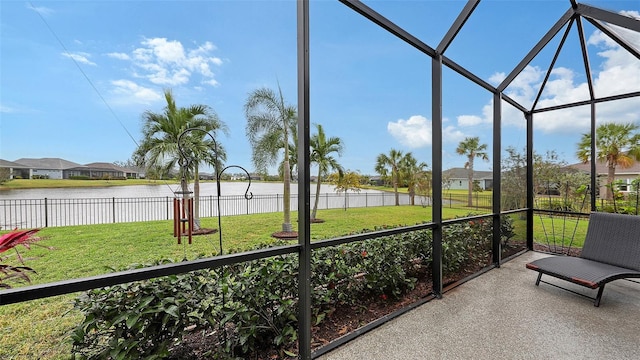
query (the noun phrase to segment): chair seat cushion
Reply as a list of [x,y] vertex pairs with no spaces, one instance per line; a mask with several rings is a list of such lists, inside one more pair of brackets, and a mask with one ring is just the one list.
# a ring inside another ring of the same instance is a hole
[[533,262],[526,264],[526,268],[550,275],[594,289],[605,283],[618,279],[640,277],[640,271],[625,268],[577,257],[556,256],[552,256],[533,261]]

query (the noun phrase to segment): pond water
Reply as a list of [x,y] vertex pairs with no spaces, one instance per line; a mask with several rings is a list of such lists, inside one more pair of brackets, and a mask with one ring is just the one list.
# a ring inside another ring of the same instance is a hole
[[[16,189],[0,191],[0,199],[67,199],[112,198],[124,198],[173,197],[175,192],[180,190],[179,184],[155,184],[153,185],[129,185],[106,187],[68,188],[26,189]],[[255,195],[271,195],[283,193],[283,183],[253,182],[248,190]],[[249,182],[221,182],[221,196],[234,195],[244,195]],[[217,195],[216,182],[205,182],[200,184],[200,196]],[[321,184],[320,194],[328,193],[335,194],[335,186],[328,184]],[[291,184],[291,190],[292,196],[298,193],[298,184]],[[380,191],[363,189],[359,193],[380,193]],[[311,185],[311,193],[315,195],[316,183]],[[189,183],[189,188],[193,191],[193,184]]]
[[[82,225],[108,223],[168,220],[174,218],[174,198],[182,196],[174,194],[181,189],[178,184],[129,185],[106,187],[41,189],[25,189],[0,191],[0,228],[25,228]],[[207,217],[277,212],[283,211],[283,183],[252,183],[249,189],[253,196],[249,200],[244,197],[249,182],[221,182],[221,196],[217,197],[217,184],[213,182],[206,182],[201,184],[199,207],[201,217]],[[332,184],[321,185],[318,209],[325,209],[387,206],[394,203],[394,194],[380,191],[363,189],[359,192],[336,193]],[[290,209],[295,212],[298,207],[297,191],[298,187],[297,183],[291,185]],[[409,198],[407,194],[400,194],[400,204],[409,204]],[[316,184],[311,185],[311,199],[315,197]]]

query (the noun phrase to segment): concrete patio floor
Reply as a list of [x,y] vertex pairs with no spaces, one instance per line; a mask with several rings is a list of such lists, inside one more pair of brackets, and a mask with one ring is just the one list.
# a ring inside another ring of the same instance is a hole
[[[535,287],[537,272],[525,269],[525,263],[549,255],[535,252],[528,252],[446,293],[442,299],[429,302],[393,320],[320,357],[324,360],[385,359],[640,359],[640,284],[624,280],[614,281],[606,286],[600,307],[594,307],[591,300],[543,283]],[[596,296],[594,291],[543,275],[543,280],[562,285],[590,296]]]

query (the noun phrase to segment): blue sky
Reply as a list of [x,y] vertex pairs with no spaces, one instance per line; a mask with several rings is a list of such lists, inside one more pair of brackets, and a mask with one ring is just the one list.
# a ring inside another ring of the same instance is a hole
[[[230,136],[217,139],[227,150],[229,165],[242,165],[252,172],[251,151],[245,133],[244,101],[252,90],[264,86],[276,89],[278,82],[288,103],[297,104],[296,59],[296,3],[292,1],[3,1],[0,5],[0,158],[11,161],[21,158],[59,157],[78,163],[127,161],[140,141],[143,111],[163,111],[163,89],[172,89],[178,105],[203,104],[211,106],[230,129]],[[340,161],[345,168],[373,175],[376,156],[393,148],[412,153],[417,159],[431,165],[431,59],[336,1],[311,1],[311,122],[322,124],[328,136],[338,136],[344,141],[345,151]],[[569,0],[525,1],[488,1],[482,1],[445,55],[495,86],[508,74],[570,6]],[[467,136],[477,136],[491,148],[492,95],[448,69],[443,70],[444,168],[464,166],[465,157],[455,154],[456,145]],[[364,1],[434,49],[466,3],[462,1]],[[591,25],[584,23],[597,96],[640,91],[640,61],[612,43]],[[569,163],[575,162],[575,146],[582,133],[589,131],[589,108],[584,107],[536,115],[535,122],[535,149],[539,154],[554,149]],[[586,76],[579,55],[577,31],[573,29],[540,101],[544,106],[587,99]],[[527,106],[531,105],[559,40],[558,35],[509,88],[507,94]],[[636,98],[597,106],[599,121],[640,122],[640,99]],[[523,149],[526,141],[522,115],[506,103],[503,107],[503,145]],[[588,4],[640,18],[639,0],[620,1],[592,1]],[[639,34],[622,33],[626,39],[640,48]],[[476,162],[476,169],[491,170],[491,163]]]

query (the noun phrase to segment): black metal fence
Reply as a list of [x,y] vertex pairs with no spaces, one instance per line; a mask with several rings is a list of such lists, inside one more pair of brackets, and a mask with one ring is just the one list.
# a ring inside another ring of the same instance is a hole
[[459,208],[463,207],[467,208],[480,209],[486,209],[490,210],[492,207],[492,196],[491,192],[482,194],[475,191],[472,195],[471,207],[469,206],[468,199],[468,194],[464,193],[444,193],[442,199],[443,197],[443,206],[447,206],[451,208]]
[[[173,197],[114,198],[54,199],[14,199],[0,200],[0,229],[51,227],[164,220],[171,220],[173,215]],[[218,216],[218,200],[220,204],[220,215],[224,216],[279,212],[283,211],[283,194],[255,195],[248,201],[243,195],[215,196],[204,196],[199,199],[199,216],[203,218]],[[380,192],[378,193],[356,193],[336,194],[330,193],[320,194],[318,205],[318,209],[353,208],[388,206],[396,204],[394,193]],[[290,196],[290,210],[297,211],[297,194]],[[410,202],[408,194],[399,194],[400,205],[406,205]]]
[[[536,209],[544,210],[581,213],[590,211],[591,207],[590,201],[588,198],[582,199],[570,199],[558,197],[535,197],[534,204]],[[600,212],[619,213],[633,215],[640,215],[640,202],[637,198],[629,197],[628,199],[618,200],[613,200],[597,199],[595,205],[595,209]]]

